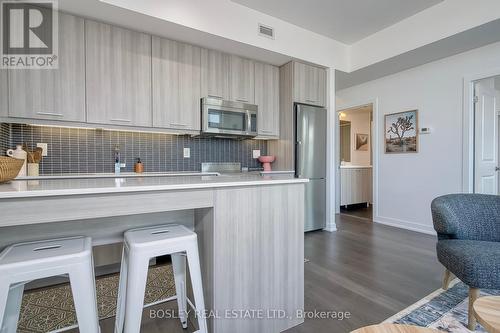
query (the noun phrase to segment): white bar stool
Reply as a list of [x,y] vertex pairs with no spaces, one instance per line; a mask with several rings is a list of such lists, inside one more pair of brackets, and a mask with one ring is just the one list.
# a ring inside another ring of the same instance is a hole
[[187,328],[187,320],[186,271],[185,255],[187,258],[195,302],[194,309],[197,314],[199,328],[197,333],[207,333],[207,327],[205,315],[205,307],[197,240],[197,235],[182,225],[165,225],[128,230],[124,235],[124,243],[120,276],[115,332],[136,333],[140,332],[142,314],[149,262],[151,258],[170,254],[172,259],[179,315],[183,328]]
[[85,333],[96,333],[100,331],[98,320],[94,270],[93,264],[91,239],[87,237],[72,237],[66,238],[15,244],[8,247],[0,253],[0,332],[15,333],[16,331],[25,283],[37,279],[68,274],[69,278],[80,332]]

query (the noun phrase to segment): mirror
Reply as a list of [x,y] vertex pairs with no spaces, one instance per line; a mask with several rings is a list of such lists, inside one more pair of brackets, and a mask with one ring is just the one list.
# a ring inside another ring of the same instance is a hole
[[340,120],[340,161],[346,162],[350,162],[351,160],[351,123],[350,121],[346,121]]

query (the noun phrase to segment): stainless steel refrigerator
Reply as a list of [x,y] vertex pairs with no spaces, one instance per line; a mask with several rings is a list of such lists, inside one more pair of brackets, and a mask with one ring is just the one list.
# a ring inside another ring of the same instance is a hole
[[326,224],[326,161],[327,129],[327,111],[323,108],[300,104],[295,104],[295,170],[296,176],[309,178],[310,182],[306,184],[305,199],[305,231],[309,231],[323,229]]

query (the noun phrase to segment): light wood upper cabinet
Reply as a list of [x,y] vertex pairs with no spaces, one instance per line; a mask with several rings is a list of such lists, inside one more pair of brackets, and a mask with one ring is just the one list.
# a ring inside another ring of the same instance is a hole
[[320,106],[326,106],[326,71],[321,68],[297,62],[294,62],[294,98],[295,102],[315,105]]
[[264,137],[279,137],[279,67],[257,62],[255,64],[255,103],[258,107],[259,116],[258,119],[258,135]]
[[59,13],[59,30],[58,69],[21,70],[17,69],[9,70],[9,117],[85,122],[85,69],[84,36],[84,19],[67,14]]
[[174,41],[164,39],[157,37],[153,37],[152,43],[153,103],[153,127],[167,128],[200,131],[201,67],[201,50],[199,47]]
[[86,36],[86,62],[87,118],[89,123],[151,127],[152,123],[151,90],[151,36],[146,34],[132,31],[106,24],[86,20],[85,26]]
[[254,61],[236,56],[231,54],[230,61],[230,100],[235,101],[253,104],[255,99],[254,94]]
[[230,61],[230,55],[215,50],[201,49],[201,93],[202,97],[212,97],[227,100],[229,99],[229,83]]
[[7,74],[7,70],[5,69],[0,69],[0,117],[8,117],[8,87]]

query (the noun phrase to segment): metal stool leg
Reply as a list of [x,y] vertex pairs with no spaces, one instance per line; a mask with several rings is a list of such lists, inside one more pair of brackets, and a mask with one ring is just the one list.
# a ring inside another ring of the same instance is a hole
[[93,263],[91,259],[87,262],[76,265],[69,273],[70,283],[72,291],[79,329],[80,333],[96,333],[100,332],[98,318],[98,314],[96,296],[95,277]]
[[197,243],[194,241],[187,251],[187,256],[192,286],[194,296],[199,328],[198,333],[207,333],[207,326],[206,319],[205,306],[202,283],[201,272],[198,249]]
[[180,253],[175,253],[171,255],[172,261],[177,299],[179,313],[179,317],[183,328],[187,328],[187,307],[186,284],[186,263],[185,256]]

